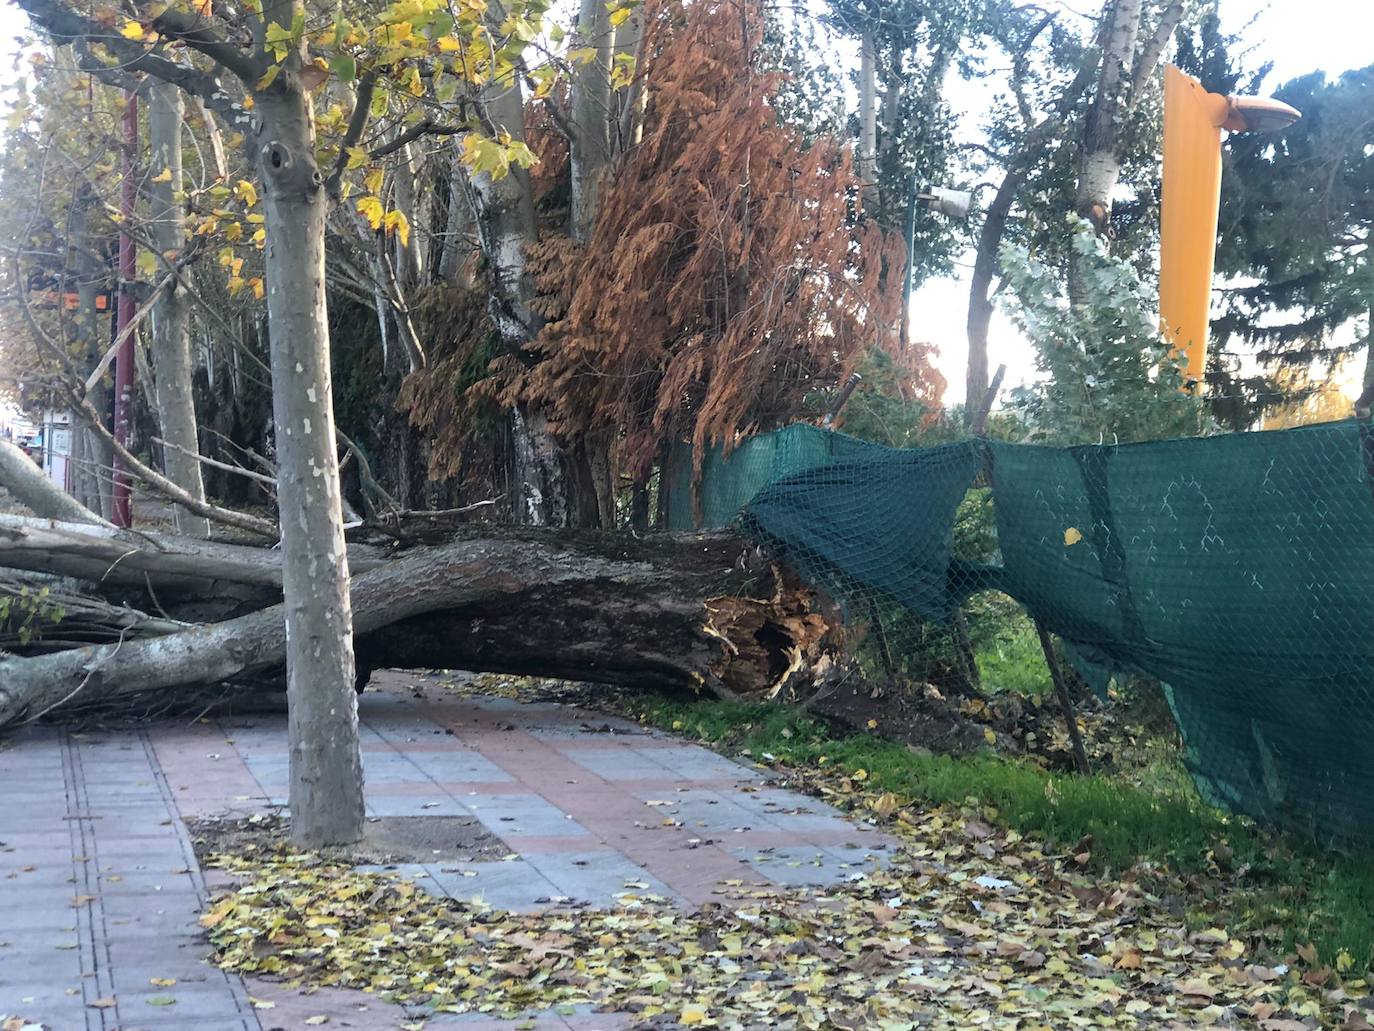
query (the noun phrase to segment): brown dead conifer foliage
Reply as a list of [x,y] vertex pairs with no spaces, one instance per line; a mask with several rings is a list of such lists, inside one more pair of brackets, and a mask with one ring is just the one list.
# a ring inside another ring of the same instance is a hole
[[[776,118],[772,103],[779,73],[765,70],[759,50],[764,18],[759,0],[649,0],[642,75],[649,87],[642,142],[621,158],[604,189],[595,230],[585,250],[565,235],[568,147],[538,104],[528,110],[526,135],[540,159],[532,179],[542,228],[538,242],[527,247],[528,271],[539,292],[531,305],[548,324],[522,357],[488,349],[489,326],[479,312],[445,296],[430,313],[442,339],[430,339],[431,367],[412,376],[402,397],[414,421],[434,434],[429,473],[437,479],[463,468],[462,454],[492,423],[478,415],[520,403],[540,406],[572,450],[600,453],[631,478],[642,483],[667,443],[692,440],[699,461],[712,443],[731,447],[746,435],[788,424],[803,414],[806,395],[837,386],[868,347],[898,347],[902,241],[854,215],[858,186],[847,150],[832,141],[806,142]],[[900,357],[907,399],[937,403],[942,384],[923,345],[913,345]]]
[[553,320],[531,347],[540,360],[524,369],[509,361],[503,399],[544,405],[557,431],[569,440],[611,429],[619,440],[618,466],[635,478],[645,477],[665,440],[692,439],[699,456],[711,442],[730,446],[743,435],[794,420],[806,393],[835,385],[866,346],[895,344],[900,303],[896,290],[880,288],[880,267],[901,268],[902,243],[871,224],[855,225],[852,204],[857,185],[847,152],[828,140],[806,147],[797,133],[778,122],[771,104],[777,76],[761,69],[762,10],[756,0],[665,0],[646,10],[651,36],[644,71],[650,90],[643,142],[622,160],[607,190],[592,238],[582,256],[546,236],[531,255],[531,268],[549,302],[540,312]]

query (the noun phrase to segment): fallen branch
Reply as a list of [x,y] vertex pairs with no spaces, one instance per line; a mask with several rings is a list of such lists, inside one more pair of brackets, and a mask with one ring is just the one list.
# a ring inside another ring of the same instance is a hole
[[0,484],[37,515],[44,518],[108,527],[113,525],[82,505],[60,488],[19,448],[8,441],[0,439]]
[[[41,519],[0,513],[0,567],[55,573],[94,582],[143,586],[149,583],[180,595],[212,595],[228,583],[281,590],[281,553],[275,549],[194,539],[174,534],[126,531],[108,525],[98,526]],[[350,567],[355,574],[382,564],[382,558],[372,549],[353,544],[349,550]]]

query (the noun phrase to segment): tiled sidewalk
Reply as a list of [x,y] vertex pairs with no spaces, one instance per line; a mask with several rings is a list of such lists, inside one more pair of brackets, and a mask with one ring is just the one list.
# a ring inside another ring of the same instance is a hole
[[[625,892],[659,894],[690,907],[770,884],[825,885],[862,874],[892,843],[813,799],[769,787],[762,772],[622,721],[556,704],[523,704],[499,698],[459,698],[421,677],[396,673],[379,675],[360,701],[368,816],[472,816],[512,853],[502,862],[404,864],[397,869],[434,893],[518,910],[557,904],[611,905]],[[199,960],[206,951],[195,920],[207,893],[181,819],[198,816],[260,812],[285,804],[288,779],[284,716],[159,725],[147,731],[79,736],[39,730],[8,740],[0,751],[0,779],[13,803],[0,814],[0,1009],[44,1021],[55,1029],[244,1031],[304,1027],[307,1016],[329,1015],[332,1027],[391,1028],[406,1017],[401,1009],[359,993],[337,991],[303,995],[263,982],[246,986]],[[543,1014],[534,1027],[608,1028],[626,1026],[612,1014]],[[457,1026],[511,1026],[473,1017],[452,1018]],[[255,1011],[248,994],[276,1005]]]

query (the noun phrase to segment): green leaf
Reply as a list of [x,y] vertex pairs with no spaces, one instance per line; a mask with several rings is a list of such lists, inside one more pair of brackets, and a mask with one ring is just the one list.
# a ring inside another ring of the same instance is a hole
[[357,68],[356,61],[352,56],[345,54],[339,54],[332,58],[330,62],[331,71],[339,81],[345,83],[353,81],[357,75]]

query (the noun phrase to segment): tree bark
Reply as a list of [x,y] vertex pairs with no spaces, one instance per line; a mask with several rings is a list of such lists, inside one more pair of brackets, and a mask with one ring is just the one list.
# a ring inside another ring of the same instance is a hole
[[877,202],[876,148],[877,138],[876,110],[877,104],[876,88],[875,45],[870,33],[865,32],[861,39],[859,86],[859,113],[860,135],[856,164],[859,177],[862,183],[862,199],[866,208],[872,208]]
[[[103,350],[97,304],[100,288],[108,276],[108,269],[101,268],[90,233],[89,221],[92,199],[87,191],[78,195],[73,220],[73,245],[78,303],[75,330],[75,348],[81,356],[80,368],[93,368]],[[72,428],[75,498],[83,507],[108,519],[109,515],[108,499],[102,492],[102,471],[112,465],[112,456],[99,437],[92,433],[80,413],[74,413]],[[87,395],[97,403],[104,388],[98,385]]]
[[468,198],[467,173],[462,163],[460,145],[455,142],[452,148],[447,218],[437,272],[439,282],[454,283],[465,289],[474,289],[476,285],[471,276],[471,258],[474,252],[470,242],[473,234],[471,205]]
[[[266,272],[285,604],[271,633],[284,635],[287,670],[291,780],[289,800],[293,841],[306,846],[357,841],[361,838],[364,814],[354,675],[353,632],[333,413],[325,287],[325,228],[327,199],[315,157],[315,135],[311,101],[295,73],[302,56],[293,54],[271,87],[259,93],[256,108],[262,119],[258,160],[266,211]],[[303,7],[296,1],[276,4],[274,20],[288,26]]]
[[1008,170],[987,210],[980,232],[974,268],[971,280],[967,321],[968,355],[963,420],[966,427],[970,425],[977,407],[988,390],[988,333],[993,310],[991,297],[992,283],[997,273],[999,252],[1011,207],[1026,178],[1026,170],[1017,163]]
[[570,142],[571,197],[570,235],[580,243],[586,244],[597,215],[599,187],[610,161],[611,73],[614,37],[609,20],[608,5],[602,0],[582,0],[574,46],[594,51],[595,57],[575,68],[571,90],[571,120],[573,131]]
[[629,17],[615,29],[615,52],[617,56],[633,57],[635,61],[635,74],[628,85],[617,92],[619,106],[616,120],[617,132],[615,155],[622,155],[639,143],[642,137],[642,125],[647,93],[641,66],[644,36],[643,7],[637,5]]
[[[109,587],[126,587],[151,590],[161,604],[174,608],[187,599],[204,605],[203,599],[224,599],[240,603],[257,599],[259,606],[278,600],[283,583],[282,550],[191,539],[145,531],[125,532],[106,524],[95,525],[0,514],[0,567],[60,574]],[[353,544],[349,551],[350,570],[355,573],[378,567],[383,561],[372,549]]]
[[[526,361],[524,347],[542,329],[542,321],[530,306],[534,288],[526,271],[525,248],[537,240],[537,229],[529,176],[524,168],[514,167],[498,181],[486,172],[472,176],[470,182],[482,249],[488,265],[489,314],[506,351]],[[550,431],[544,413],[528,406],[516,406],[511,412],[512,452],[511,509],[518,523],[536,526],[567,526],[569,514],[566,463],[562,447]],[[524,109],[519,80],[513,77],[489,85],[483,101],[490,121],[517,141],[524,141]]]
[[43,518],[109,526],[105,520],[80,504],[52,481],[21,449],[4,439],[0,439],[0,484],[37,515]]
[[[457,540],[438,548],[425,548],[360,575],[355,582],[355,625],[364,669],[385,665],[470,668],[733,695],[768,695],[805,671],[820,652],[827,629],[810,592],[759,559],[750,543],[724,534],[649,537],[645,540],[512,530],[499,536]],[[237,619],[150,638],[0,661],[0,726],[10,725],[56,705],[113,700],[189,685],[207,685],[276,667],[287,657],[290,605],[277,605]]]
[[[163,438],[176,446],[162,451],[166,476],[198,501],[205,501],[201,466],[197,459],[199,445],[192,382],[193,370],[190,343],[190,312],[185,292],[174,286],[161,292],[153,310],[152,359],[158,419]],[[153,178],[150,184],[152,217],[151,232],[158,254],[180,253],[186,245],[185,219],[181,195],[183,187],[181,139],[184,106],[180,89],[170,83],[156,82],[150,88],[149,129]],[[178,505],[174,511],[178,531],[202,539],[210,537],[210,521]]]
[[1134,102],[1130,94],[1136,43],[1143,13],[1141,0],[1114,0],[1109,9],[1110,25],[1107,31],[1094,98],[1089,113],[1081,155],[1075,205],[1077,212],[1092,223],[1099,233],[1105,232],[1109,223],[1112,203],[1110,195],[1118,180],[1122,162],[1120,129]]

